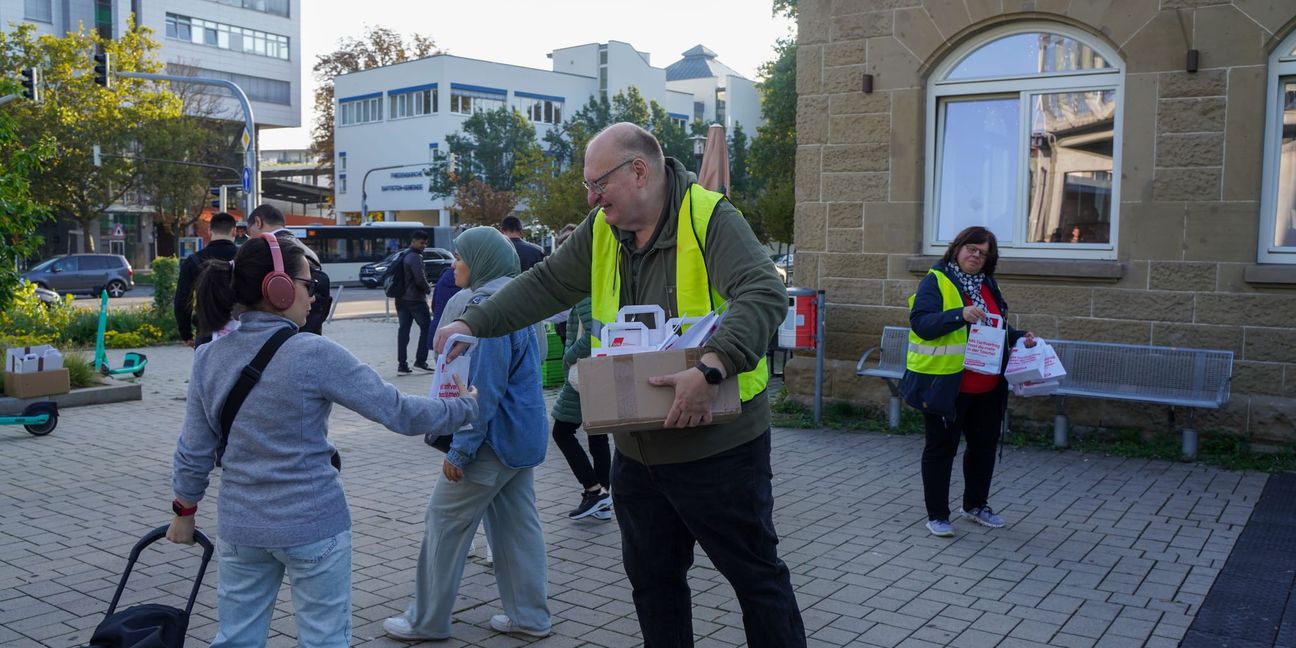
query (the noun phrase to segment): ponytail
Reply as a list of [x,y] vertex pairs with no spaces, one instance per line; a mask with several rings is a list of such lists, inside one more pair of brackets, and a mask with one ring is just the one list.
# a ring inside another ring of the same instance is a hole
[[[232,262],[213,259],[206,263],[198,280],[196,295],[198,322],[201,330],[216,331],[224,327],[232,317],[234,306],[239,303],[250,310],[255,309],[262,301],[261,286],[263,278],[273,270],[273,264],[268,243],[263,238],[253,238],[242,245]],[[285,271],[291,274],[305,263],[305,255],[299,244],[293,239],[281,237],[279,241]]]

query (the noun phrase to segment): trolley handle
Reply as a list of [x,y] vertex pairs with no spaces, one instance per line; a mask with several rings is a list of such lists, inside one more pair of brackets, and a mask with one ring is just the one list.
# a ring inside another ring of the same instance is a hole
[[[134,566],[142,551],[150,545],[166,536],[169,525],[164,525],[156,528],[140,539],[131,550],[128,561],[106,614],[110,615],[114,613]],[[214,546],[205,533],[195,527],[194,534],[194,539],[203,549],[201,563],[185,608],[186,615],[190,614],[195,603],[205,572],[214,552]]]

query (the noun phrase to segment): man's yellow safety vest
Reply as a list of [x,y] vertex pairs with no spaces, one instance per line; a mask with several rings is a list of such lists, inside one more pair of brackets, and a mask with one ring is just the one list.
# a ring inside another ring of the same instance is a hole
[[[721,193],[711,191],[692,183],[679,208],[676,241],[676,312],[681,316],[699,317],[713,310],[722,311],[726,302],[710,283],[703,255],[709,220],[715,208],[724,197]],[[620,245],[600,208],[596,214],[592,228],[591,309],[593,319],[602,324],[614,321],[621,306],[620,279],[617,265],[620,258]],[[746,402],[764,390],[768,381],[766,359],[762,358],[755,369],[738,375],[740,399]],[[592,346],[599,346],[598,336],[592,336]]]
[[[925,340],[910,329],[906,368],[916,373],[932,375],[945,375],[958,373],[963,370],[965,348],[968,336],[966,327],[960,326],[956,330],[934,340]],[[965,306],[961,295],[955,284],[943,273],[931,268],[928,273],[935,276],[942,298],[942,310],[961,309]],[[908,304],[912,311],[916,294],[909,297]]]

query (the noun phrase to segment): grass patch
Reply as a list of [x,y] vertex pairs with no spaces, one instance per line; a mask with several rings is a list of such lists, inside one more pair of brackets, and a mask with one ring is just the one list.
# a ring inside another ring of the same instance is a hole
[[[1150,433],[1130,428],[1095,428],[1079,431],[1073,426],[1068,439],[1070,448],[1058,448],[1053,445],[1052,424],[1012,418],[1005,444],[1016,448],[1033,448],[1131,458],[1182,461],[1181,433],[1164,430]],[[784,389],[771,397],[772,424],[776,427],[805,429],[820,428],[905,435],[924,434],[923,416],[908,406],[902,409],[900,428],[893,430],[887,427],[885,409],[842,402],[824,403],[821,424],[814,424],[812,408],[790,398]],[[1280,448],[1273,452],[1258,452],[1246,438],[1199,431],[1199,444],[1196,462],[1226,469],[1273,473],[1296,471],[1296,448]]]

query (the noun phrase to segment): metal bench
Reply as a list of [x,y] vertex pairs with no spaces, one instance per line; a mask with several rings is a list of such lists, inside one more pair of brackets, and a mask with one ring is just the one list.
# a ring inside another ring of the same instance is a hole
[[[1188,422],[1182,430],[1183,455],[1191,460],[1197,453],[1197,433],[1192,424],[1195,408],[1218,409],[1229,401],[1233,355],[1232,351],[1061,340],[1047,340],[1057,353],[1067,373],[1054,397],[1058,406],[1054,426],[1054,445],[1066,447],[1069,428],[1065,407],[1067,397],[1095,398],[1141,402],[1188,408]],[[898,428],[900,416],[899,382],[904,372],[908,341],[908,328],[885,327],[880,346],[867,349],[857,364],[857,376],[884,378],[892,394],[888,407],[888,426]],[[870,364],[870,358],[877,353],[877,364]]]
[[[892,395],[888,404],[887,415],[888,427],[897,429],[900,423],[901,403],[899,388],[899,382],[905,372],[909,328],[888,326],[884,328],[880,346],[867,349],[857,364],[857,376],[884,378]],[[878,353],[877,364],[866,368],[870,358],[874,353]]]
[[1067,373],[1054,397],[1058,407],[1054,429],[1054,445],[1067,446],[1068,422],[1065,413],[1065,401],[1068,396],[1141,402],[1188,408],[1188,421],[1182,431],[1182,447],[1185,458],[1195,458],[1197,450],[1197,432],[1191,426],[1195,408],[1218,409],[1229,401],[1233,355],[1232,351],[1060,340],[1049,340]]

